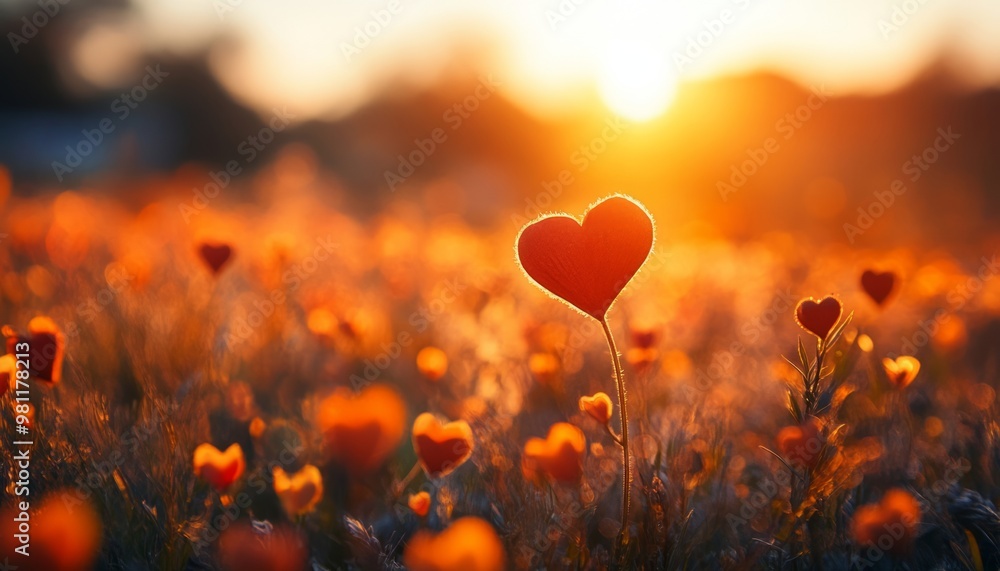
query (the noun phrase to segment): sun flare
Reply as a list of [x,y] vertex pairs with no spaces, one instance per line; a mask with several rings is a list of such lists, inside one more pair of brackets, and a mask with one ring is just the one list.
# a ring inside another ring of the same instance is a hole
[[641,122],[656,118],[664,112],[675,97],[677,88],[677,79],[668,62],[654,56],[655,52],[638,41],[621,41],[611,45],[600,62],[597,77],[597,86],[601,99],[611,111],[629,120]]

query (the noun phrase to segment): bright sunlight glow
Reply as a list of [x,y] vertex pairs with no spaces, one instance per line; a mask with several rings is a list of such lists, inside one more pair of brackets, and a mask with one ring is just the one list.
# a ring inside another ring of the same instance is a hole
[[677,87],[677,79],[669,63],[652,56],[655,52],[647,48],[637,41],[620,41],[610,46],[600,64],[597,79],[597,86],[601,98],[611,111],[627,119],[638,122],[651,120],[663,113],[675,96]]

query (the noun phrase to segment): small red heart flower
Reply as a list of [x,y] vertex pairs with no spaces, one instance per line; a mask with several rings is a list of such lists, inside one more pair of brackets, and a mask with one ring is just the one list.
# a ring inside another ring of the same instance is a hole
[[[27,352],[29,365],[27,369],[32,377],[37,380],[44,381],[46,385],[51,386],[61,382],[62,367],[66,342],[65,336],[52,319],[46,316],[37,316],[28,323],[28,332],[25,336],[17,334],[8,326],[4,326],[2,332],[6,338],[6,349],[8,354],[23,354]],[[28,349],[18,349],[19,344],[27,344]],[[17,370],[12,370],[9,375],[15,375]],[[4,369],[0,366],[0,377]],[[7,380],[13,383],[13,376]]]
[[431,504],[431,498],[429,493],[425,491],[422,491],[415,494],[410,495],[407,502],[410,509],[421,518],[426,516],[429,512]]
[[883,367],[888,379],[893,386],[898,389],[902,389],[912,383],[920,369],[920,362],[915,357],[909,356],[900,356],[895,359],[883,358]]
[[212,272],[214,274],[218,274],[226,263],[232,258],[233,250],[230,245],[223,243],[209,243],[207,242],[200,245],[198,251],[199,255]]
[[586,447],[586,441],[583,432],[574,425],[559,421],[551,426],[546,438],[531,437],[526,443],[523,450],[522,469],[526,475],[538,482],[540,474],[546,474],[554,480],[561,482],[577,482],[583,473],[582,462]]
[[839,320],[842,312],[842,306],[839,300],[832,296],[828,296],[818,302],[811,298],[800,301],[796,308],[795,314],[796,320],[801,327],[823,340],[828,336]]
[[246,467],[244,455],[241,447],[237,444],[233,444],[224,451],[220,451],[209,443],[203,443],[195,449],[193,457],[193,466],[195,474],[210,484],[221,492],[229,488],[243,473]]
[[416,418],[412,431],[413,444],[420,463],[429,476],[434,477],[447,475],[466,461],[471,455],[474,446],[471,428],[465,421],[461,420],[443,424],[431,413],[423,413]]
[[518,235],[516,250],[518,259],[525,272],[538,286],[595,319],[602,320],[619,294],[644,263],[651,251],[654,239],[654,229],[651,217],[639,203],[625,196],[612,196],[590,207],[582,221],[565,214],[544,216],[527,224]]
[[591,396],[581,396],[578,403],[580,410],[586,413],[597,421],[602,424],[607,424],[611,418],[613,409],[613,405],[609,396],[603,392],[598,392]]
[[286,473],[280,466],[276,466],[272,472],[274,490],[287,514],[291,517],[307,513],[313,509],[323,497],[322,475],[317,467],[307,464],[300,470],[293,474]]
[[893,271],[878,272],[870,269],[863,272],[861,278],[861,284],[863,289],[876,304],[882,306],[894,289],[896,281],[896,275]]

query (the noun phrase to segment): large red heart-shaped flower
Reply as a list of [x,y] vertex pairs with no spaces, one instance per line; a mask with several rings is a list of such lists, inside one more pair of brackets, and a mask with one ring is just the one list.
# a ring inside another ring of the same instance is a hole
[[651,251],[654,239],[653,220],[642,206],[630,198],[623,196],[612,196],[590,207],[581,223],[569,215],[549,215],[531,222],[522,229],[517,240],[517,256],[522,267],[529,277],[542,288],[596,319],[603,320],[606,313],[621,291],[644,263]]
[[861,277],[861,284],[864,290],[878,305],[882,305],[891,293],[895,285],[896,276],[892,271],[878,272],[871,270],[865,270]]
[[801,300],[796,308],[795,315],[797,321],[802,328],[812,333],[821,339],[826,339],[832,329],[838,322],[842,312],[842,306],[838,299],[828,296],[817,303],[813,298]]

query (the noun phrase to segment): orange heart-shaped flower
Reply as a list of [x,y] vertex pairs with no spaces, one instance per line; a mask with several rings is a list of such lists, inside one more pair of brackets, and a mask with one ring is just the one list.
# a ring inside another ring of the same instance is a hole
[[[37,316],[29,321],[27,335],[18,335],[9,326],[4,326],[3,332],[6,337],[7,354],[28,354],[28,366],[21,370],[28,370],[32,378],[54,385],[61,381],[62,366],[65,348],[65,336],[52,319],[46,316]],[[28,344],[28,350],[18,349],[19,344]]]
[[420,517],[425,517],[429,511],[431,503],[431,498],[429,492],[423,491],[415,494],[411,494],[408,499],[408,505],[411,510]]
[[832,296],[828,296],[818,302],[811,298],[801,300],[796,308],[795,315],[798,324],[804,329],[822,339],[826,339],[830,332],[839,321],[842,311],[842,306],[839,300]]
[[447,475],[467,460],[471,455],[474,445],[473,436],[470,426],[463,419],[443,424],[431,413],[424,413],[416,418],[412,430],[413,445],[421,465],[429,476],[436,477]]
[[522,229],[517,239],[517,257],[525,273],[540,287],[594,318],[601,321],[620,293],[649,256],[654,242],[654,227],[650,215],[639,203],[625,196],[612,196],[591,206],[581,222],[568,215],[554,215],[544,216],[529,223]]
[[199,245],[198,252],[203,261],[214,274],[218,274],[226,263],[231,259],[233,251],[232,247],[228,244],[222,243],[212,243],[206,242]]
[[559,359],[555,356],[549,353],[532,353],[529,358],[529,369],[537,380],[543,384],[554,387],[559,377],[560,365]]
[[613,405],[609,396],[603,392],[598,392],[591,396],[581,396],[578,403],[581,411],[585,412],[601,424],[607,424],[610,420],[613,409]]
[[416,533],[404,549],[403,562],[411,571],[501,571],[506,569],[506,556],[502,542],[491,525],[482,519],[474,517],[464,517],[456,520],[444,531],[435,536],[431,532],[423,530]]
[[903,389],[913,382],[920,369],[920,363],[915,357],[909,356],[900,356],[895,359],[884,358],[882,364],[888,379],[897,389]]
[[417,368],[424,377],[432,381],[437,381],[448,371],[448,361],[447,354],[442,350],[436,347],[430,346],[424,348],[418,352],[416,359]]
[[779,431],[776,440],[778,449],[784,458],[794,465],[801,467],[814,467],[818,461],[824,444],[824,440],[821,434],[818,422],[813,418],[809,418],[801,425],[785,427]]
[[275,467],[272,473],[273,477],[273,487],[284,509],[289,516],[301,515],[310,512],[323,497],[323,485],[322,476],[318,468],[312,465],[305,465],[302,469],[291,475],[287,474],[281,467]]
[[586,440],[582,431],[573,424],[559,422],[552,425],[545,439],[537,438],[532,438],[527,441],[524,447],[524,453],[525,471],[531,474],[541,472],[560,482],[577,482],[582,474],[582,461],[586,444]]
[[397,447],[405,434],[406,407],[402,398],[395,390],[385,385],[374,384],[355,394],[347,388],[340,388],[320,403],[318,409],[317,424],[324,437],[327,453],[354,475],[363,475],[379,467]]
[[869,546],[901,556],[910,552],[921,515],[919,502],[909,493],[900,489],[890,489],[884,495],[879,503],[862,506],[855,511],[852,521],[851,530],[855,539],[860,545]]
[[893,291],[896,280],[896,274],[891,271],[880,272],[868,269],[863,272],[861,278],[861,284],[863,289],[876,304],[881,306]]
[[[93,569],[101,546],[102,526],[100,518],[89,502],[82,500],[85,492],[73,489],[52,491],[38,503],[31,500],[27,533],[15,519],[20,513],[11,507],[0,512],[0,550],[9,566],[0,566],[0,569],[18,569],[24,571],[77,571]],[[28,541],[28,557],[14,550],[23,546],[15,534],[26,534]]]
[[195,449],[193,459],[193,466],[195,474],[220,491],[224,491],[243,475],[245,468],[245,460],[243,451],[239,444],[232,444],[224,452],[220,452],[217,448],[209,443],[203,443]]

